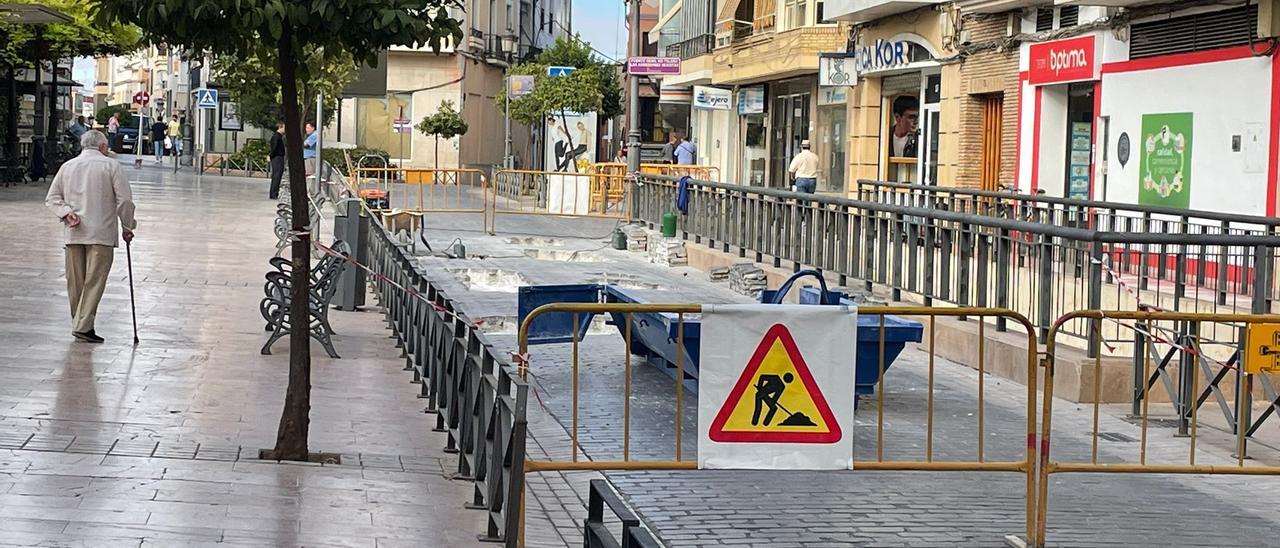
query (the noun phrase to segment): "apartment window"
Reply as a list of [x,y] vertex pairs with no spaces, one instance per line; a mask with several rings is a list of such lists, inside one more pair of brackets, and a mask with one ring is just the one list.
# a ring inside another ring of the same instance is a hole
[[408,159],[411,155],[412,133],[402,134],[394,131],[393,122],[399,117],[416,123],[412,115],[412,95],[407,93],[390,94],[384,98],[356,98],[356,121],[357,145],[364,147],[385,150],[394,158]]
[[506,0],[505,6],[506,20],[505,18],[506,23],[505,27],[509,34],[514,30],[514,21],[513,0]]
[[815,0],[783,0],[783,30],[796,28],[804,26],[808,24],[808,15],[810,6]]

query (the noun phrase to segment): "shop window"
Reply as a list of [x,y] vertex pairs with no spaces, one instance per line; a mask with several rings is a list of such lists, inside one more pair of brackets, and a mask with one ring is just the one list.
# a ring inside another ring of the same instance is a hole
[[1130,59],[1137,59],[1174,54],[1209,50],[1250,44],[1257,40],[1258,5],[1248,6],[1209,13],[1204,13],[1133,24],[1131,28]]
[[387,151],[391,157],[407,159],[411,156],[412,133],[401,134],[394,131],[393,123],[396,118],[404,118],[416,123],[412,115],[412,94],[395,94],[382,98],[356,98],[356,144],[362,147],[379,149]]

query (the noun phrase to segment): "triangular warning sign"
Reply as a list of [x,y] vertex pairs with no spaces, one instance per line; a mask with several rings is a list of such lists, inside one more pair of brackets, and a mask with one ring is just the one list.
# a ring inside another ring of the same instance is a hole
[[840,426],[812,375],[788,329],[782,324],[775,324],[766,333],[711,424],[708,438],[716,442],[797,443],[825,444],[838,442],[843,436]]

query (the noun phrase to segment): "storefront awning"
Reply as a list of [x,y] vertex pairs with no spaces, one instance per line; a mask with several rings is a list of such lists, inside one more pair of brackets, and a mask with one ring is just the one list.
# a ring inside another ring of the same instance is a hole
[[722,22],[731,21],[735,19],[735,15],[740,4],[741,0],[727,0],[717,16],[716,21],[717,26]]
[[682,8],[683,0],[677,0],[673,6],[658,20],[653,28],[657,32],[650,32],[648,35],[648,42],[655,45],[659,40],[662,34],[662,29],[679,13]]

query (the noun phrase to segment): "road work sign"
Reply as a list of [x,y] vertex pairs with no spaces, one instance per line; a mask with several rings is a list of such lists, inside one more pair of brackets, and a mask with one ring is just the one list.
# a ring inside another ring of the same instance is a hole
[[842,306],[766,305],[707,305],[702,309],[699,368],[699,468],[780,469],[848,469],[852,467],[855,380],[856,308]]
[[1271,374],[1280,373],[1280,324],[1249,324],[1246,333],[1246,353],[1244,363],[1245,371],[1250,374]]

